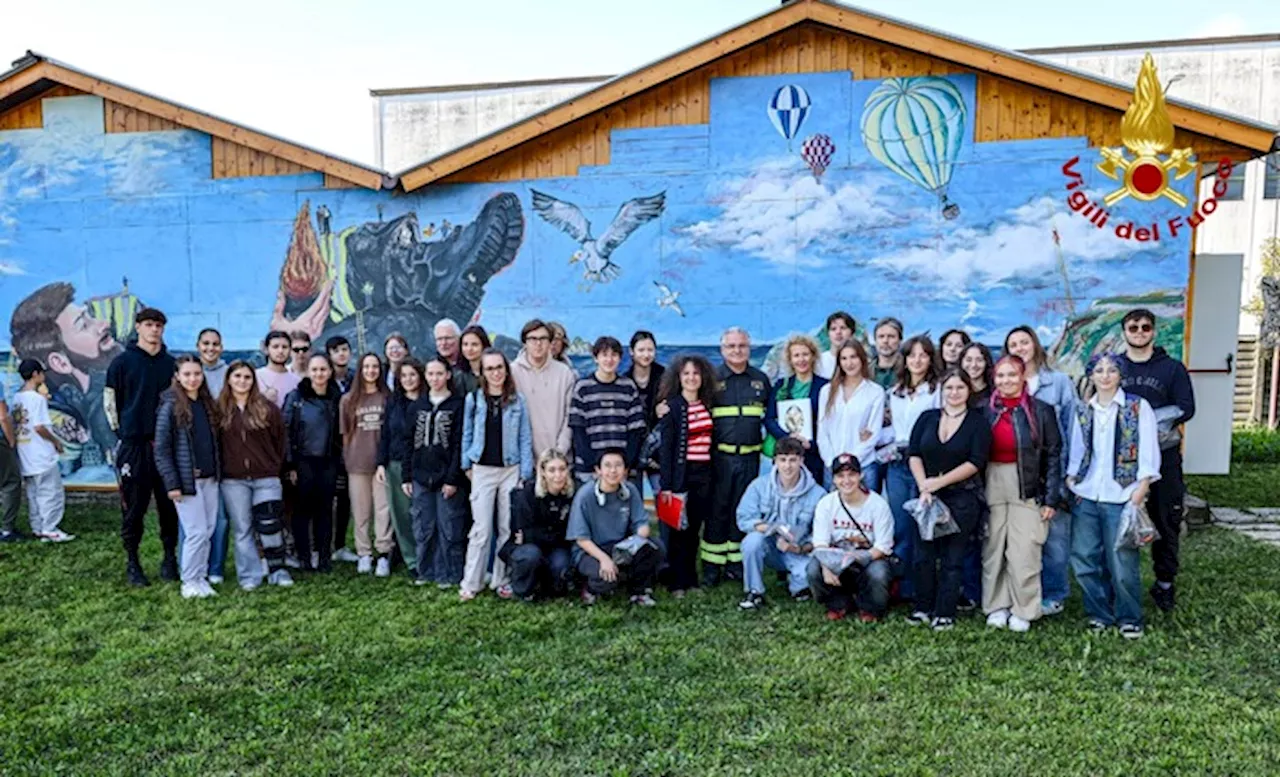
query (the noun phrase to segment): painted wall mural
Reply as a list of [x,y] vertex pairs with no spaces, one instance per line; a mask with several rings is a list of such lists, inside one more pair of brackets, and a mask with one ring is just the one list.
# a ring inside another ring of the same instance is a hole
[[[1070,210],[1061,169],[1072,156],[1095,159],[1084,138],[974,143],[975,78],[967,75],[865,80],[838,73],[715,79],[708,125],[612,131],[610,165],[582,168],[576,177],[517,182],[439,186],[408,195],[323,188],[320,174],[212,180],[209,137],[192,131],[104,135],[101,100],[90,96],[45,100],[45,129],[0,132],[0,307],[10,318],[0,333],[6,387],[14,389],[16,358],[29,355],[48,363],[59,432],[69,443],[63,467],[71,482],[110,482],[112,436],[101,415],[101,386],[106,366],[130,335],[132,313],[144,301],[167,311],[170,349],[190,350],[201,327],[218,327],[230,354],[254,353],[267,329],[306,329],[316,339],[342,333],[361,348],[379,350],[388,332],[404,332],[415,350],[431,349],[433,322],[442,317],[482,324],[510,349],[523,321],[534,316],[563,321],[580,352],[600,333],[626,338],[637,327],[656,332],[662,359],[683,348],[715,350],[721,330],[735,324],[751,330],[756,362],[774,366],[768,349],[794,330],[817,332],[830,310],[849,309],[862,325],[893,314],[913,333],[962,326],[979,340],[998,346],[1009,327],[1030,322],[1051,345],[1060,365],[1077,372],[1090,351],[1113,344],[1122,311],[1140,302],[1181,323],[1190,254],[1190,230],[1143,243],[1120,239]],[[1109,208],[1111,221],[1151,222],[1157,205],[1128,200]],[[1114,187],[1091,163],[1076,166],[1089,197]],[[1177,354],[1181,331],[1160,330]],[[1192,197],[1193,175],[1174,187]]]

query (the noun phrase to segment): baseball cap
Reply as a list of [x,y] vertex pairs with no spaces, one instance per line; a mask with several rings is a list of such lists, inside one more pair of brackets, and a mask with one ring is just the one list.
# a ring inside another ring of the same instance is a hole
[[832,463],[832,474],[834,475],[846,471],[850,471],[861,474],[861,466],[859,460],[855,455],[848,453],[844,453],[837,456]]

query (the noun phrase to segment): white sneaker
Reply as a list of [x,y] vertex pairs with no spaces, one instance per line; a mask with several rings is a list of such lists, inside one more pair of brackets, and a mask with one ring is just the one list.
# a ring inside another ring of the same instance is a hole
[[382,578],[389,577],[391,573],[390,562],[388,557],[382,556],[377,559],[376,566],[375,576]]
[[343,547],[334,552],[331,560],[350,563],[357,563],[360,557],[345,547]]
[[206,579],[197,583],[200,589],[200,596],[204,598],[212,597],[217,595],[217,593],[212,587]]
[[1015,615],[1010,615],[1008,622],[1008,627],[1010,631],[1022,633],[1029,631],[1031,625],[1029,621],[1023,619]]
[[269,574],[268,581],[271,585],[282,587],[291,587],[294,583],[293,579],[285,569],[280,569]]
[[183,583],[181,586],[181,595],[183,599],[203,598],[203,593],[198,584],[190,583]]
[[75,535],[68,534],[59,530],[44,533],[39,535],[42,542],[57,543],[69,542],[75,539]]
[[1009,609],[1000,609],[989,614],[986,621],[988,626],[994,628],[1003,629],[1008,627],[1011,615]]
[[239,584],[242,591],[249,592],[255,590],[261,586],[263,582],[262,578],[253,578]]
[[221,585],[224,581],[224,577],[220,575],[210,575],[207,579],[208,583],[212,585]]
[[310,558],[311,566],[314,570],[319,564],[319,556],[318,551],[311,551]]
[[373,570],[373,559],[369,556],[361,556],[358,558],[357,569],[357,574],[370,574]]

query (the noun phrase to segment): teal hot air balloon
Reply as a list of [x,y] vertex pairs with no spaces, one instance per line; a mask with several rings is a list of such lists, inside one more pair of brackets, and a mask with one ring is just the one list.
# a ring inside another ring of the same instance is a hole
[[870,94],[865,103],[861,123],[864,144],[873,156],[889,169],[938,197],[943,217],[953,219],[959,215],[959,207],[948,199],[947,190],[956,160],[963,144],[966,110],[962,95],[948,79],[936,77],[888,78]]

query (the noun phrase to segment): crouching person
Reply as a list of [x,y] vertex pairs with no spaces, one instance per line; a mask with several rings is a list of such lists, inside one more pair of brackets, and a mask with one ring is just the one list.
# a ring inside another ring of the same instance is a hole
[[[624,450],[613,448],[602,453],[595,467],[595,479],[578,490],[571,507],[566,539],[576,543],[573,553],[574,566],[587,581],[581,593],[584,604],[593,604],[598,596],[612,594],[621,584],[627,588],[632,605],[653,606],[652,590],[663,552],[661,545],[650,537],[650,527],[641,496],[635,488],[626,483],[627,474]],[[647,541],[623,564],[616,563],[613,554],[615,546],[634,536]]]
[[743,556],[745,597],[738,606],[744,610],[758,609],[765,604],[764,570],[766,566],[787,572],[789,593],[796,601],[807,601],[810,596],[807,579],[808,555],[812,549],[811,535],[815,509],[826,493],[804,465],[804,447],[800,440],[785,436],[776,443],[773,470],[752,481],[736,509],[737,527],[746,534],[740,547]]
[[499,553],[511,568],[511,583],[514,595],[526,602],[533,602],[539,594],[562,595],[569,590],[572,580],[571,552],[574,544],[566,539],[569,515],[574,493],[574,480],[571,476],[567,456],[553,448],[543,452],[538,461],[535,480],[527,482],[512,497],[512,537]]
[[[878,621],[887,610],[890,582],[895,573],[892,567],[894,528],[893,516],[885,500],[862,485],[860,462],[856,456],[846,453],[835,457],[832,467],[833,478],[837,490],[823,497],[817,505],[813,522],[812,539],[815,556],[808,561],[807,574],[810,587],[815,597],[827,606],[829,620],[841,620],[855,601],[860,610],[860,620],[868,623]],[[817,556],[825,548],[857,553],[858,560],[850,564],[838,575],[822,564]]]

